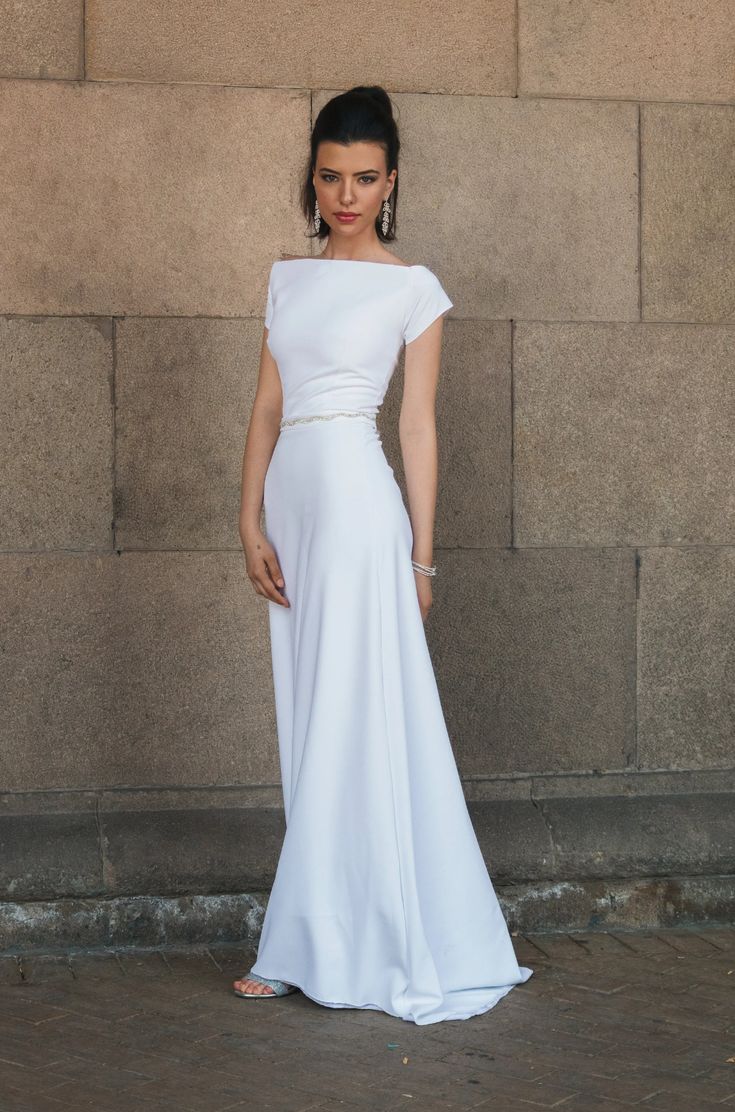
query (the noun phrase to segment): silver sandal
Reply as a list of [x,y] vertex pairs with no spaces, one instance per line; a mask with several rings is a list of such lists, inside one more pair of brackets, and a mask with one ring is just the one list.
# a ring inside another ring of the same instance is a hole
[[246,998],[266,998],[275,996],[280,997],[299,991],[298,986],[285,984],[282,980],[265,978],[251,972],[238,980],[252,980],[264,985],[271,987],[274,991],[270,993],[244,992],[233,987],[234,994]]

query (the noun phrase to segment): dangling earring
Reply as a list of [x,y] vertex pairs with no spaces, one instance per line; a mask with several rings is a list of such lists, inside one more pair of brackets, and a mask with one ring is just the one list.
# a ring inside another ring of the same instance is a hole
[[387,234],[390,221],[390,215],[391,211],[388,199],[385,199],[383,203],[382,230],[383,235]]
[[314,226],[317,233],[320,230],[321,218],[318,202],[316,199],[315,203],[314,222]]

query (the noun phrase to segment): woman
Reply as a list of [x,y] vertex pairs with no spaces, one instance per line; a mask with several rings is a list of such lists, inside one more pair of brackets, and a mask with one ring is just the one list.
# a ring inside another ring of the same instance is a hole
[[[270,270],[259,378],[245,449],[240,529],[249,580],[268,604],[286,833],[252,970],[232,986],[238,995],[258,1000],[299,990],[326,1007],[373,1008],[421,1025],[485,1012],[532,971],[519,966],[471,824],[445,724],[423,626],[432,602],[432,541],[437,484],[435,409],[444,313],[453,305],[432,270],[399,260],[382,246],[395,238],[399,139],[390,99],[382,87],[357,87],[325,104],[316,121],[301,202],[326,250],[315,256],[281,258]],[[382,449],[375,419],[404,343],[406,347],[400,431],[411,517]],[[259,527],[261,504],[265,509],[265,534]]]

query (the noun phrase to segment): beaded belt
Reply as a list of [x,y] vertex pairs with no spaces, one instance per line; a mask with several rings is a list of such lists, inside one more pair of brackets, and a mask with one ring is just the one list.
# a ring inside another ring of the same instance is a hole
[[329,420],[338,417],[363,417],[373,422],[377,419],[375,413],[370,410],[358,410],[334,412],[326,414],[319,414],[300,416],[287,419],[282,419],[280,423],[280,429],[297,424],[323,420]]

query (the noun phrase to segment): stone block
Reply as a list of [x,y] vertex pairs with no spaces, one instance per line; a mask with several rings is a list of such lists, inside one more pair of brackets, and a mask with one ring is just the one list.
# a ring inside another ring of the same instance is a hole
[[116,391],[116,539],[121,548],[206,549],[240,549],[239,522],[243,449],[257,382],[262,323],[255,321],[189,320],[154,320],[147,318],[121,321],[117,328]]
[[735,256],[735,228],[733,186],[735,175],[735,113],[731,106],[698,104],[653,104],[641,106],[642,191],[641,237],[642,241],[642,317],[649,321],[735,322],[735,283],[732,276]]
[[252,590],[241,553],[163,553],[97,557],[63,555],[2,558],[3,669],[0,681],[0,711],[6,736],[13,741],[0,752],[0,781],[7,790],[112,787],[160,784],[273,783],[279,776],[265,603]]
[[537,799],[537,803],[548,825],[553,845],[553,875],[556,879],[579,880],[594,878],[648,876],[677,876],[685,874],[725,874],[731,872],[735,854],[735,825],[732,820],[732,797],[722,793],[692,795],[678,794],[660,797],[643,795]]
[[735,92],[735,72],[733,68],[733,29],[731,0],[650,0],[615,0],[614,5],[594,0],[535,0],[519,3],[519,92],[524,96],[583,97],[665,101],[731,101]]
[[733,542],[735,538],[735,438],[735,394],[732,381],[733,329],[726,326],[528,323],[517,325],[514,343],[514,529],[517,545],[641,545]]
[[571,550],[438,551],[436,561],[441,570],[426,631],[449,731],[462,775],[469,777],[536,771],[622,769],[631,763],[634,743],[635,630],[635,563],[633,551]]
[[[439,6],[433,12],[420,0],[405,0],[398,6],[378,1],[360,22],[358,37],[352,18],[335,18],[334,8],[322,0],[307,5],[274,0],[265,9],[252,0],[220,0],[215,9],[201,3],[170,3],[158,0],[87,0],[88,75],[96,80],[129,79],[152,81],[213,83],[257,87],[313,87],[329,82],[348,88],[365,81],[365,58],[369,58],[370,73],[388,89],[513,96],[515,92],[515,0],[466,0],[459,17]],[[319,49],[311,49],[317,28]]]
[[[138,952],[134,958],[136,971],[141,972],[141,949],[196,945],[207,946],[222,942],[257,948],[265,910],[265,894],[240,893],[231,896],[220,894],[171,897],[132,895],[98,898],[37,900],[32,903],[0,901],[0,955],[69,954],[78,973],[82,962],[93,962],[95,948],[101,948],[111,961],[119,963],[122,954],[111,955],[109,951],[129,948]],[[145,977],[155,976],[158,966],[165,977],[171,976],[160,955],[150,954]],[[48,980],[44,970],[40,979]],[[117,976],[121,965],[116,964]]]
[[12,901],[32,901],[56,897],[62,894],[68,897],[97,895],[104,891],[96,813],[97,800],[94,793],[77,792],[72,796],[58,796],[54,793],[31,792],[0,795],[0,899]]
[[[436,547],[479,547],[504,546],[510,544],[511,502],[511,426],[510,329],[506,322],[445,322],[442,362],[436,401],[438,452],[438,487],[434,540]],[[379,419],[385,454],[394,470],[407,510],[409,506],[399,436],[398,424],[404,383],[402,358],[394,374]]]
[[73,79],[84,76],[84,0],[0,0],[0,77],[60,79]]
[[468,801],[468,808],[487,867],[494,883],[520,882],[554,877],[554,852],[548,828],[542,815],[531,799],[523,799]]
[[101,810],[100,823],[105,869],[106,893],[113,895],[178,895],[244,892],[272,884],[285,831],[283,808],[221,807],[215,804],[191,809],[157,809],[154,804],[135,812],[125,809]]
[[[673,927],[704,928],[703,937],[708,937],[714,925],[732,926],[735,909],[735,879],[731,876],[651,877],[542,883],[503,887],[498,893],[510,930],[526,932],[534,931],[551,932],[533,939],[543,949],[547,939],[554,945],[554,933],[579,930],[634,931],[654,931]],[[659,939],[658,945],[664,949],[669,944]],[[559,939],[560,944],[570,944],[570,939]],[[638,940],[634,937],[629,940],[634,948]]]
[[16,550],[112,550],[112,329],[109,320],[0,318],[0,470],[4,479],[0,485],[0,548]]
[[266,300],[266,281],[271,262],[282,252],[303,253],[303,218],[297,207],[311,107],[308,90],[227,88],[210,85],[90,81],[61,83],[7,80],[0,87],[0,195],[3,199],[3,221],[0,236],[0,312],[57,315],[263,316]]
[[647,549],[641,553],[638,648],[638,760],[644,768],[727,768],[733,765],[735,730],[735,687],[733,665],[733,645],[735,641],[735,551],[732,547]]

